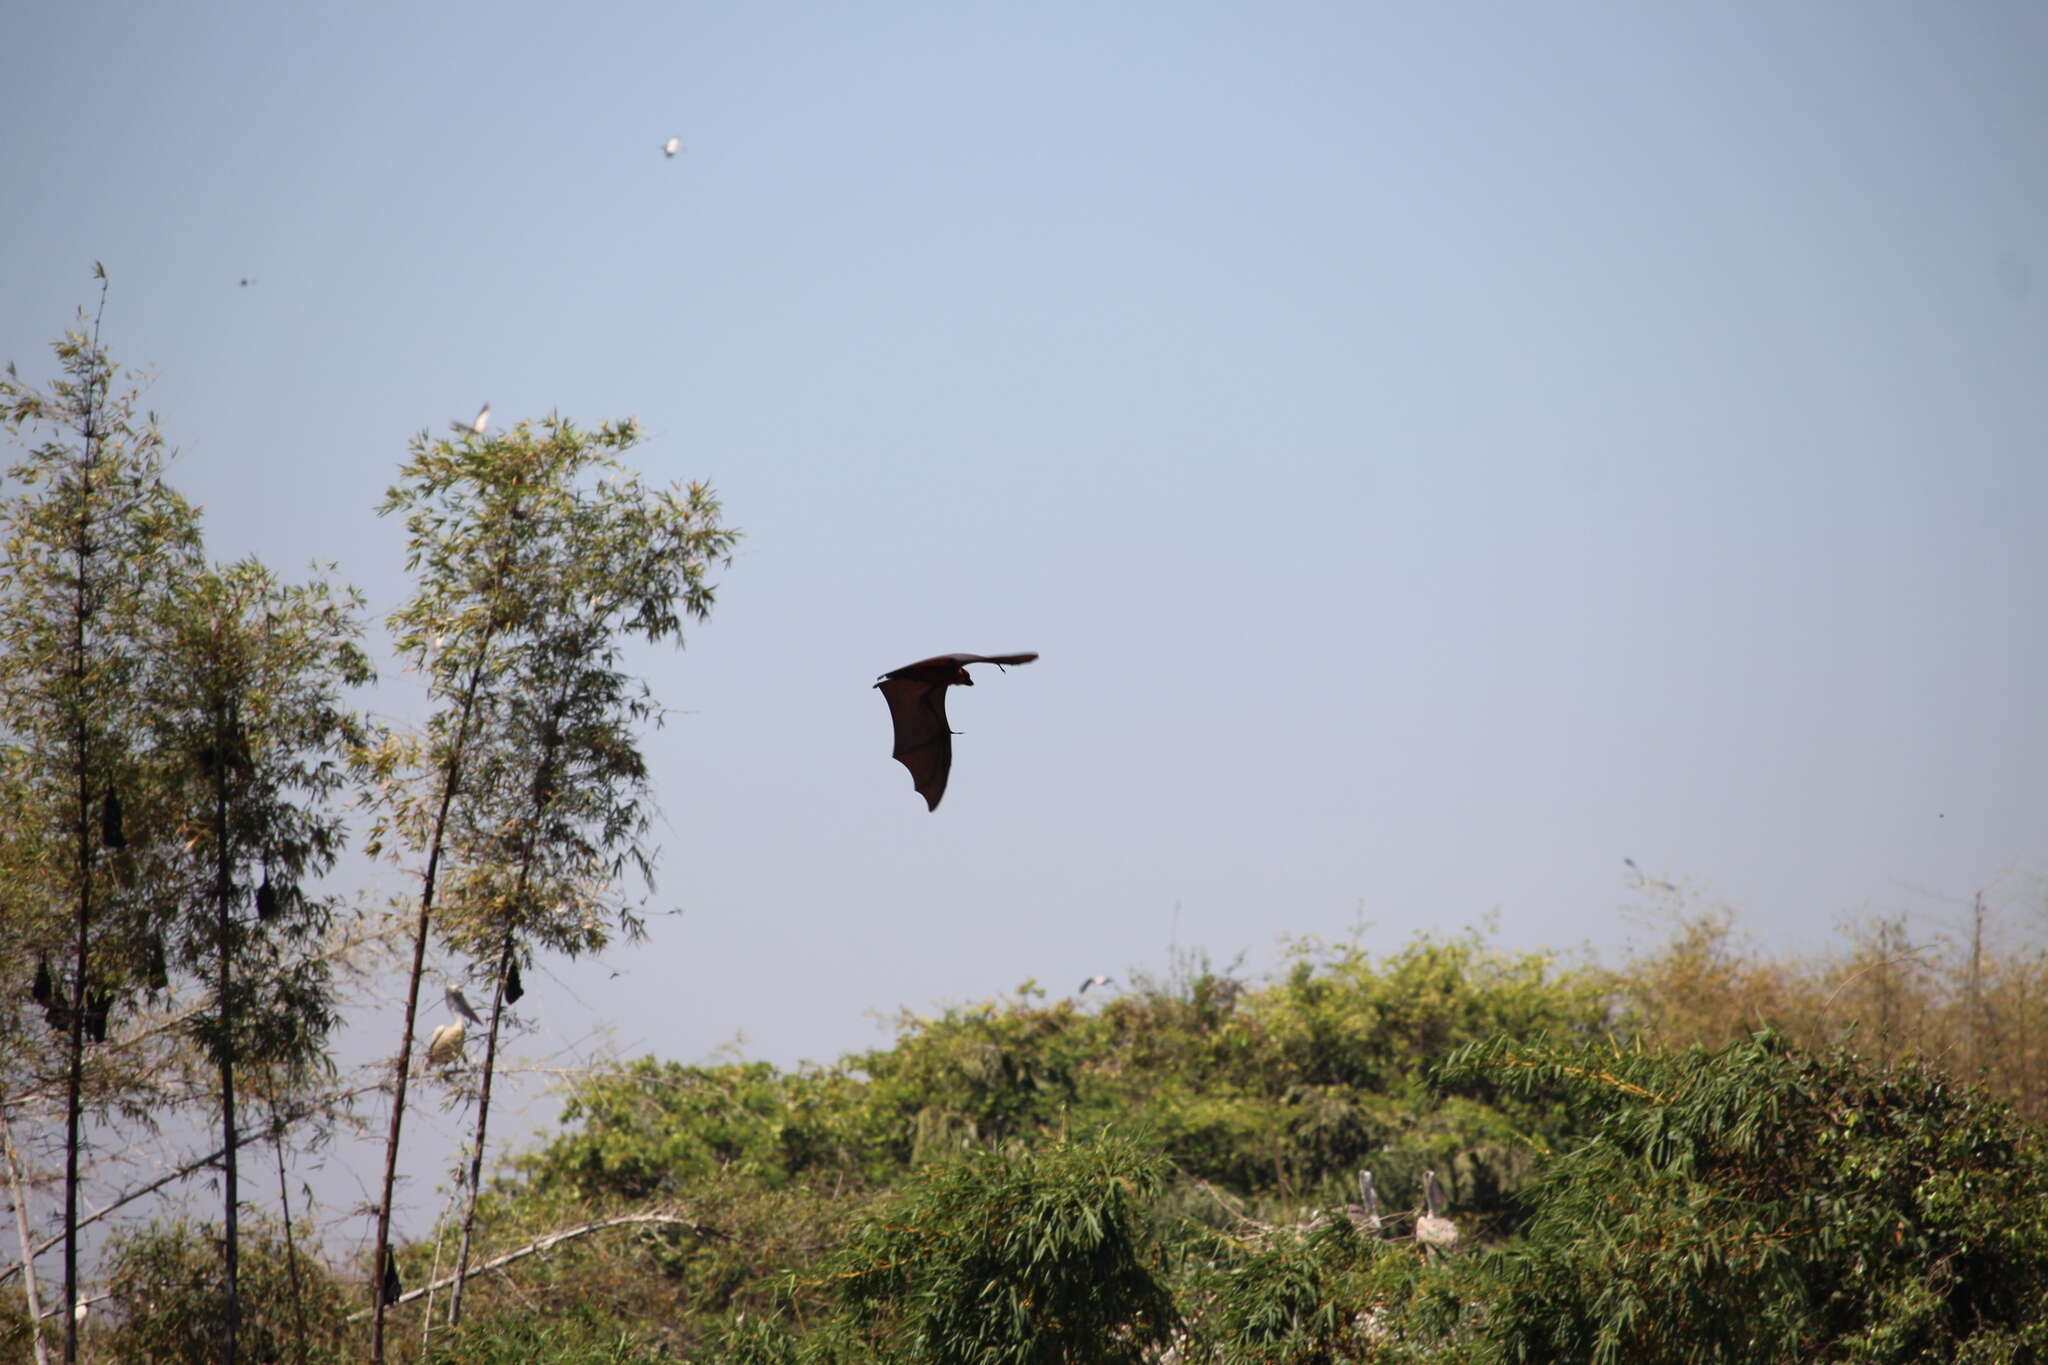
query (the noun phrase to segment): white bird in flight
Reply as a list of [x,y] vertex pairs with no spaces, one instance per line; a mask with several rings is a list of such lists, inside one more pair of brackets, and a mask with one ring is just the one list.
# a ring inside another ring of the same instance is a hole
[[680,138],[672,136],[666,140],[662,147],[665,156],[669,158],[676,156],[681,149]]
[[451,422],[451,428],[458,433],[482,435],[488,427],[491,410],[491,405],[487,401],[481,408],[471,423]]
[[1077,994],[1083,994],[1090,988],[1096,986],[1106,986],[1112,983],[1112,978],[1098,974],[1088,977],[1080,986]]

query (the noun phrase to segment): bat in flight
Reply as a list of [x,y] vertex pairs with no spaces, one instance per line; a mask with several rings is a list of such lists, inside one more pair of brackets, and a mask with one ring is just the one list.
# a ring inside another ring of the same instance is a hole
[[943,707],[946,688],[954,685],[973,686],[966,664],[993,663],[1000,667],[1030,663],[1039,657],[1036,651],[1004,655],[948,654],[924,660],[884,673],[874,686],[882,691],[890,709],[894,733],[893,757],[910,771],[917,792],[927,800],[929,810],[936,810],[947,784],[952,760],[950,727]]

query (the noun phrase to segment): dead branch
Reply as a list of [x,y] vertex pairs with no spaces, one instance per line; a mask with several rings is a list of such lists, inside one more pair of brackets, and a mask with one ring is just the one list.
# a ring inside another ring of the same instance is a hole
[[[564,1242],[610,1228],[627,1225],[659,1225],[685,1227],[701,1237],[719,1240],[730,1240],[730,1234],[686,1217],[664,1213],[637,1213],[598,1220],[548,1234],[535,1241],[472,1267],[462,1278],[467,1280],[533,1255],[549,1250]],[[452,1285],[457,1277],[450,1275],[404,1293],[394,1302],[403,1304],[439,1291]],[[350,1314],[347,1320],[352,1322],[368,1318],[371,1310],[361,1309]]]

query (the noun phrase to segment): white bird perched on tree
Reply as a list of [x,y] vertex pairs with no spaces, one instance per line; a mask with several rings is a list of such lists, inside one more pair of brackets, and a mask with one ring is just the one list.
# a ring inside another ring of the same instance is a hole
[[484,434],[489,424],[491,406],[487,401],[480,409],[476,416],[470,423],[452,422],[451,427],[456,433],[479,435]]
[[448,1066],[462,1056],[465,1037],[465,1029],[463,1023],[459,1021],[437,1027],[430,1037],[426,1053],[426,1065],[431,1066]]
[[1361,1169],[1358,1176],[1359,1202],[1346,1206],[1346,1214],[1353,1225],[1369,1235],[1376,1236],[1381,1232],[1380,1202],[1370,1170]]
[[451,985],[445,991],[445,1001],[451,1011],[468,1023],[482,1027],[483,1021],[470,1005],[461,989]]
[[1424,1174],[1424,1211],[1416,1218],[1415,1237],[1423,1246],[1445,1252],[1455,1245],[1458,1239],[1458,1230],[1452,1221],[1442,1216],[1444,1194],[1434,1170],[1426,1170]]
[[666,157],[673,158],[681,149],[680,138],[671,136],[664,143],[662,149]]
[[1084,994],[1090,987],[1111,985],[1113,979],[1103,974],[1092,975],[1081,983],[1077,994]]

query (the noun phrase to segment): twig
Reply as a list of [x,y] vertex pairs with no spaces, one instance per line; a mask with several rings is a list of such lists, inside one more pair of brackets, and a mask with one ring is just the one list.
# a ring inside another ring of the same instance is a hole
[[1840,993],[1856,980],[1872,971],[1896,965],[1913,959],[1928,951],[1931,945],[1924,944],[1919,947],[1911,948],[1897,956],[1869,964],[1843,979],[1824,1003],[1821,1013],[1825,1016]]

